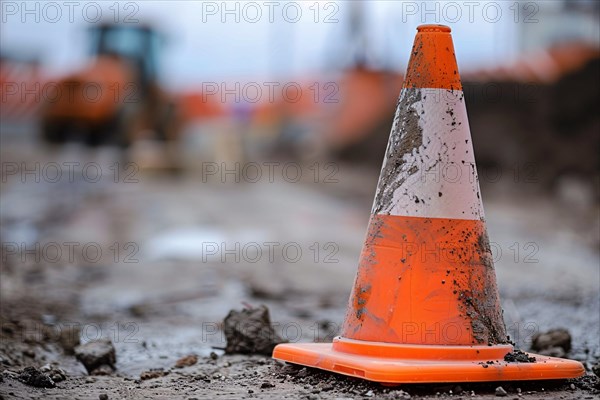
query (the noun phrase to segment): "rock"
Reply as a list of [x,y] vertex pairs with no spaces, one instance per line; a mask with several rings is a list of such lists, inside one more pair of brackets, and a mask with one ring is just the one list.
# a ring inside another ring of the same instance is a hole
[[[403,400],[407,400],[411,399],[411,395],[409,393],[402,390],[399,390],[394,392],[395,399]],[[462,390],[461,388],[461,392],[462,394]]]
[[108,365],[104,364],[94,369],[91,373],[91,375],[98,376],[109,376],[113,374],[114,370],[114,368]]
[[563,349],[566,354],[571,350],[571,336],[567,329],[559,328],[550,330],[544,333],[539,333],[534,335],[532,339],[531,349],[535,351],[541,351],[549,349],[555,347],[559,347]]
[[176,361],[175,366],[175,368],[182,368],[194,365],[197,363],[198,359],[199,358],[195,355],[190,355],[183,357]]
[[24,349],[22,352],[23,355],[30,358],[35,358],[36,356],[35,351],[31,349],[27,348],[28,349]]
[[155,369],[152,369],[145,371],[140,374],[140,379],[142,380],[146,380],[159,378],[168,375],[169,372],[164,370],[163,368],[159,368]]
[[4,378],[6,378],[18,380],[18,373],[12,372],[14,371],[5,370],[3,372],[2,370],[1,376]]
[[566,354],[565,350],[561,347],[549,347],[549,348],[538,351],[538,354],[546,356],[563,358],[567,355]]
[[84,365],[89,374],[91,373],[96,369],[103,365],[109,366],[110,368],[114,370],[116,361],[116,354],[115,349],[112,343],[109,339],[99,339],[77,346],[74,350],[76,358]]
[[507,393],[505,389],[501,386],[500,386],[495,389],[495,395],[499,397],[506,397],[507,395]]
[[99,396],[99,400],[108,400],[109,398],[110,397],[106,394],[100,394]]
[[46,364],[40,368],[40,371],[50,377],[55,383],[60,382],[66,380],[66,373],[61,369],[58,366],[50,364]]
[[266,381],[264,381],[261,385],[260,388],[262,389],[273,388],[276,386],[270,382]]
[[236,310],[231,310],[225,319],[223,325],[227,343],[225,351],[228,354],[240,353],[241,354],[261,354],[271,356],[274,347],[278,344],[286,342],[275,333],[270,320],[269,311],[266,306],[262,305],[260,307],[238,311]]
[[600,363],[596,363],[592,368],[592,372],[597,376],[600,377]]
[[30,366],[22,370],[18,375],[18,380],[27,385],[40,388],[53,388],[56,386],[54,381],[47,375],[42,372],[36,368]]

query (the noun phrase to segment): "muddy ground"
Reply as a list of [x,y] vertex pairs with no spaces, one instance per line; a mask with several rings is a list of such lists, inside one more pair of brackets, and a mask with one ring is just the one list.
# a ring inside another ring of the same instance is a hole
[[[221,323],[230,309],[268,305],[276,334],[292,341],[331,341],[341,323],[365,233],[378,172],[338,165],[332,180],[323,162],[317,167],[322,174],[315,180],[314,166],[302,165],[303,177],[297,183],[283,177],[277,168],[273,182],[266,177],[258,182],[206,179],[198,172],[176,176],[126,169],[115,176],[112,167],[118,158],[110,151],[85,151],[77,147],[50,152],[18,145],[2,147],[3,169],[0,216],[2,224],[0,386],[1,398],[49,399],[129,399],[297,398],[301,399],[424,398],[496,398],[496,388],[502,385],[510,398],[598,399],[598,382],[593,375],[574,381],[472,385],[401,386],[393,388],[284,364],[261,355],[224,355],[225,341]],[[521,349],[528,350],[534,333],[566,326],[573,336],[572,348],[565,357],[581,360],[589,371],[600,360],[599,326],[598,205],[570,193],[558,197],[521,195],[511,181],[481,187],[508,333]],[[74,336],[84,343],[101,337],[110,338],[116,349],[116,370],[103,376],[90,375],[72,353]],[[40,178],[3,168],[25,160],[50,168],[51,163],[96,162],[103,176],[96,182],[79,172],[58,181],[42,172]],[[26,366],[41,367],[49,363],[64,371],[65,379],[58,377],[55,388],[38,388],[22,383],[17,376]],[[175,368],[178,359],[197,354],[196,364]],[[276,243],[271,255],[266,243]],[[302,256],[290,252],[300,248]],[[255,253],[257,244],[263,255]]]

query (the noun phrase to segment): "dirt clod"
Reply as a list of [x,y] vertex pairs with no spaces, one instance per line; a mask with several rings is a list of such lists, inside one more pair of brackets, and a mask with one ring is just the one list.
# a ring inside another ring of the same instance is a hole
[[246,309],[239,311],[235,310],[231,310],[224,321],[224,332],[226,337],[227,343],[225,351],[228,354],[261,354],[270,356],[275,346],[280,343],[286,342],[276,334],[271,324],[268,307],[262,305],[256,308]]
[[143,380],[147,380],[159,378],[168,375],[169,372],[164,370],[163,368],[158,368],[156,369],[152,369],[145,371],[143,371],[140,375],[140,379]]
[[544,333],[535,334],[532,339],[531,349],[539,352],[543,355],[551,355],[545,353],[555,353],[557,352],[556,348],[561,348],[566,355],[571,349],[571,336],[568,330],[561,328],[550,330]]
[[99,396],[99,400],[108,400],[109,398],[107,394],[100,394]]
[[592,372],[597,376],[600,377],[600,363],[596,363],[592,368]]
[[[407,400],[411,399],[411,395],[409,393],[402,390],[396,390],[394,394],[394,398],[401,400]],[[462,389],[461,392],[462,394]]]
[[262,389],[274,388],[276,386],[270,382],[266,381],[262,383],[260,387]]
[[182,368],[194,365],[196,364],[198,360],[198,356],[196,355],[189,355],[184,357],[183,357],[176,361],[175,366],[175,368]]
[[18,376],[18,380],[27,385],[40,388],[54,388],[56,385],[54,381],[47,375],[42,372],[38,369],[31,366],[27,367],[21,371]]
[[116,362],[116,356],[115,349],[112,343],[109,339],[99,339],[77,346],[74,350],[76,358],[82,363],[90,374],[103,365],[107,365],[114,370],[114,366]]
[[507,393],[505,389],[501,386],[500,386],[495,389],[495,395],[499,397],[506,397],[507,395]]
[[66,380],[66,373],[55,365],[50,364],[46,364],[40,368],[41,372],[47,375],[56,383]]
[[504,361],[509,362],[533,363],[537,362],[535,357],[531,357],[526,353],[519,350],[514,350],[513,352],[509,353],[504,356]]
[[597,376],[589,374],[582,377],[567,381],[571,383],[577,388],[594,394],[600,394],[600,380]]

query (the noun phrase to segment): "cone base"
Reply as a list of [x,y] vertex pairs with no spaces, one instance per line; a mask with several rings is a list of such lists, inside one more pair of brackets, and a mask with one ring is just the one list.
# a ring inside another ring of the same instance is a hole
[[[321,369],[349,376],[386,384],[501,381],[566,379],[579,377],[585,374],[584,366],[576,361],[532,354],[537,360],[533,363],[511,363],[504,361],[503,357],[482,359],[476,348],[485,346],[452,346],[392,345],[386,343],[366,342],[373,348],[380,348],[385,351],[378,355],[369,354],[363,355],[339,350],[339,343],[347,339],[336,338],[333,343],[314,343],[280,344],[274,348],[273,358],[283,361]],[[398,352],[384,350],[399,346],[401,352],[414,355],[424,350],[424,358],[406,358],[398,357]],[[486,346],[488,353],[493,352],[506,354],[512,350],[512,346]],[[459,347],[467,354],[478,354],[478,356],[460,359],[455,356]],[[448,358],[438,351],[447,346],[452,354]],[[439,354],[439,358],[430,357],[435,352]]]

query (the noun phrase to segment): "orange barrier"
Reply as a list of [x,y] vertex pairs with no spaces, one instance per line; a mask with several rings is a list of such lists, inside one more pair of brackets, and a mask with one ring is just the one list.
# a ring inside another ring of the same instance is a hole
[[449,28],[438,25],[419,26],[384,160],[367,233],[341,333],[332,344],[283,344],[276,347],[272,356],[277,359],[389,384],[417,382],[462,382],[574,378],[584,374],[584,367],[576,361],[533,355],[518,357],[529,362],[514,362],[514,357],[504,358],[514,350],[507,337],[500,304],[491,252],[487,235],[465,104]]

